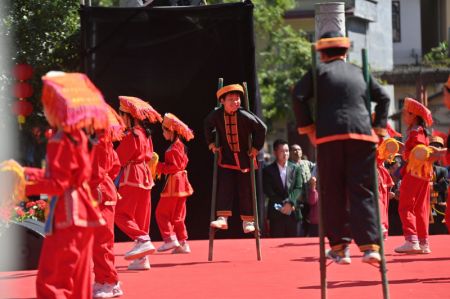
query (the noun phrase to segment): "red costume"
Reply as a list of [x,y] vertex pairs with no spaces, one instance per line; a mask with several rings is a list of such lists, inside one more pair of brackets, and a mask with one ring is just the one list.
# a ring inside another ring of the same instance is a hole
[[122,198],[117,202],[115,221],[118,227],[132,239],[150,240],[149,231],[151,212],[151,189],[154,185],[148,164],[152,158],[153,152],[153,146],[151,137],[146,137],[144,129],[140,126],[136,126],[126,134],[117,149],[117,152],[123,171],[120,179],[119,192]]
[[118,174],[120,169],[120,163],[116,152],[114,151],[112,143],[105,135],[99,137],[98,143],[94,147],[91,154],[92,160],[92,175],[90,184],[93,195],[99,203],[101,213],[106,222],[106,225],[96,230],[94,236],[93,256],[94,266],[95,282],[102,284],[116,284],[118,281],[118,276],[114,264],[115,259],[113,250],[114,244],[114,223],[115,207],[118,198],[118,194],[115,186],[113,180]]
[[186,210],[186,199],[194,192],[188,180],[187,173],[185,169],[188,163],[188,158],[186,154],[184,145],[178,137],[168,149],[165,153],[164,163],[158,163],[157,168],[157,173],[168,175],[167,176],[166,184],[160,196],[160,200],[156,212],[156,218],[162,237],[165,242],[176,239],[179,241],[183,241],[187,240],[188,236],[185,224]]
[[[426,244],[428,236],[430,205],[430,183],[432,176],[432,165],[425,158],[418,161],[416,153],[419,150],[425,150],[429,143],[423,127],[416,126],[409,129],[403,155],[403,159],[407,162],[403,170],[403,175],[400,188],[399,209],[399,213],[402,223],[403,233],[407,241],[414,242],[420,241],[420,243]],[[427,125],[431,125],[432,121],[431,114],[428,109],[421,104],[414,100],[406,98],[404,109],[422,118]]]
[[93,227],[105,224],[97,208],[89,187],[88,181],[91,175],[91,164],[87,144],[87,138],[81,129],[87,125],[94,129],[104,129],[108,124],[104,100],[100,93],[84,74],[68,74],[59,72],[50,73],[43,77],[44,85],[42,100],[46,117],[51,125],[60,129],[49,141],[47,147],[47,167],[44,174],[42,170],[26,168],[25,173],[28,180],[26,187],[26,195],[48,194],[51,199],[50,210],[46,225],[46,233],[52,233],[45,238],[41,254],[36,282],[37,298],[92,298],[90,262],[92,255]]
[[384,164],[384,160],[381,161],[377,159],[378,188],[379,195],[380,211],[380,218],[384,237],[388,235],[387,234],[389,227],[388,211],[389,207],[389,197],[390,191],[394,184],[392,177],[390,175],[389,171],[385,168]]
[[52,234],[45,238],[40,258],[38,275],[36,280],[37,298],[88,298],[92,297],[91,286],[91,273],[89,264],[92,257],[93,227],[105,223],[97,209],[93,208],[93,199],[87,182],[91,174],[91,166],[87,146],[87,139],[83,131],[79,130],[69,134],[60,131],[49,140],[47,147],[47,172],[43,176],[41,171],[25,168],[25,174],[32,179],[32,183],[26,186],[26,196],[45,194],[53,196],[52,201],[54,207],[53,218],[54,228]]
[[[119,110],[131,116],[134,120],[130,120],[135,124],[124,137],[117,149],[117,153],[122,167],[119,184],[119,193],[122,199],[117,203],[115,221],[117,226],[133,240],[143,242],[150,241],[149,231],[151,212],[151,189],[154,184],[149,165],[153,157],[153,145],[151,137],[146,135],[146,131],[139,124],[139,122],[147,119],[151,122],[162,121],[160,114],[156,111],[146,102],[138,98],[125,96],[119,96],[120,104]],[[142,257],[135,254],[132,259]],[[127,252],[125,258],[130,259]],[[154,250],[153,245],[148,245]]]
[[[389,197],[391,188],[394,186],[394,182],[389,172],[384,165],[385,161],[393,162],[400,149],[399,142],[392,138],[387,138],[389,139],[380,140],[377,150],[377,159],[376,159],[378,182],[378,189],[380,209],[380,220],[382,227],[383,232],[383,236],[386,240],[388,234],[389,224],[388,212],[389,208]],[[389,136],[396,137],[401,137],[401,134],[397,132],[387,123],[387,129]]]
[[186,210],[186,200],[193,192],[192,187],[188,181],[186,167],[188,163],[188,159],[183,142],[179,139],[182,138],[188,141],[194,138],[192,130],[174,115],[170,113],[165,113],[162,123],[164,139],[172,141],[172,143],[165,153],[165,162],[159,163],[154,171],[159,175],[163,174],[166,175],[166,184],[160,196],[160,200],[156,212],[156,218],[164,244],[158,248],[159,252],[166,251],[170,249],[174,249],[171,253],[191,253],[190,248],[186,241],[188,236],[185,224]]

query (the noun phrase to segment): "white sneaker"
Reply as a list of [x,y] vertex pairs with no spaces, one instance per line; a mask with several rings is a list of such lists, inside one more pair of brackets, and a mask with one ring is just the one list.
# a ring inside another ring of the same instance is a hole
[[336,263],[340,265],[347,265],[351,264],[351,260],[349,247],[347,245],[345,248],[340,251],[335,251],[331,249],[327,249],[325,252],[326,257]]
[[255,231],[255,229],[254,222],[252,221],[243,221],[243,229],[244,233],[250,233]]
[[123,292],[120,285],[122,283],[118,282],[113,286],[113,293],[114,297],[118,297],[123,295]]
[[404,253],[411,254],[418,253],[422,253],[422,251],[420,247],[418,242],[404,241],[406,242],[402,245],[394,249],[395,252],[398,253]]
[[103,286],[103,284],[96,282],[95,282],[93,286],[92,292],[93,290],[93,296],[94,298],[98,298],[97,294],[102,290]]
[[117,284],[110,284],[106,283],[102,285],[101,286],[101,287],[96,289],[93,296],[95,298],[111,298],[118,297],[123,295],[123,292],[120,287],[120,282],[115,283]]
[[191,250],[189,245],[185,242],[185,243],[180,245],[180,246],[175,248],[172,252],[172,254],[184,254],[191,253]]
[[156,250],[159,252],[162,252],[167,251],[171,249],[179,247],[180,245],[178,241],[179,240],[173,240],[169,242],[166,242]]
[[130,264],[129,263],[128,270],[148,270],[151,268],[148,257],[146,256],[143,257],[138,259],[133,260]]
[[152,241],[147,241],[143,242],[139,241],[136,241],[136,243],[134,247],[124,255],[125,260],[132,260],[140,258],[151,254],[155,252],[155,248],[151,242]]
[[362,260],[362,262],[372,264],[379,264],[381,261],[381,256],[379,253],[379,252],[372,250],[366,250],[364,253]]
[[228,229],[227,217],[223,216],[219,216],[217,219],[217,220],[211,222],[210,225],[210,226],[214,228],[221,229],[225,230]]
[[428,243],[424,244],[420,244],[419,246],[422,252],[420,253],[426,254],[430,254],[432,252],[430,248]]

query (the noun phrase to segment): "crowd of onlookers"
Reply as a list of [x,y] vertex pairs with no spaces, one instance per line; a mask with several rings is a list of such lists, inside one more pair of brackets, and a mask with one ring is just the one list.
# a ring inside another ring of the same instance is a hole
[[[318,236],[318,225],[319,221],[318,208],[318,191],[316,187],[318,179],[315,162],[309,161],[298,144],[289,145],[287,141],[278,138],[273,144],[273,157],[266,153],[265,160],[266,164],[263,170],[263,188],[266,201],[266,215],[265,230],[270,237],[313,237]],[[430,197],[430,234],[437,234],[446,233],[444,216],[447,204],[446,200],[449,183],[449,170],[438,160],[433,167],[434,172]],[[391,199],[389,221],[392,222],[389,231],[396,235],[401,234],[401,225],[398,210],[399,189],[401,182],[401,169],[404,164],[402,157],[399,153],[391,163],[386,162],[385,164],[395,184],[391,189],[390,198]],[[443,138],[436,136],[430,136],[430,145],[439,148],[444,148]]]

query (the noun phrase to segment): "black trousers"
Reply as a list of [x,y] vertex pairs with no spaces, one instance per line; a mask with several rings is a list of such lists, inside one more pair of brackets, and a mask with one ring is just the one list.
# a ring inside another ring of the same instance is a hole
[[270,219],[270,237],[274,238],[293,237],[297,237],[297,221],[293,212],[290,216],[282,214],[277,211],[275,212],[280,213],[279,217],[275,217]]
[[329,142],[318,145],[319,184],[323,206],[323,214],[325,232],[331,246],[349,243],[353,237],[357,245],[361,246],[381,243],[378,228],[378,219],[376,213],[376,203],[374,191],[376,187],[374,178],[375,174],[374,160],[375,156],[375,144],[358,140],[343,140]]
[[[237,195],[239,199],[240,216],[249,216],[253,217],[251,184],[251,177],[250,172],[243,173],[242,171],[218,167],[217,206],[217,215],[222,216],[230,216],[233,209],[233,204],[234,196]],[[250,220],[249,218],[244,220]]]

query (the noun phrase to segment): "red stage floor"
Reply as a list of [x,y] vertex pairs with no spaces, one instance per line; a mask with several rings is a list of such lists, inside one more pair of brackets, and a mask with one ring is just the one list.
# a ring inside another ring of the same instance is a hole
[[[125,294],[122,299],[139,298],[301,298],[320,298],[320,280],[318,257],[318,240],[311,238],[294,238],[290,239],[261,239],[263,261],[256,261],[255,241],[251,239],[239,240],[219,240],[215,242],[214,262],[207,262],[208,248],[208,241],[191,241],[190,245],[193,253],[185,255],[173,255],[169,253],[157,253],[151,256],[152,269],[144,272],[126,270],[127,263],[123,258],[123,253],[131,247],[131,243],[117,243],[117,265]],[[393,248],[404,242],[401,237],[390,237],[386,243],[388,274],[391,298],[400,298],[415,299],[450,298],[450,235],[445,235],[431,236],[432,253],[428,255],[400,255],[393,252]],[[328,267],[328,298],[362,298],[366,299],[382,298],[382,291],[379,270],[372,266],[362,263],[357,248],[352,246],[352,265],[344,266],[332,264]],[[22,299],[35,297],[34,284],[36,271],[19,271],[17,272],[0,272],[0,298]]]

